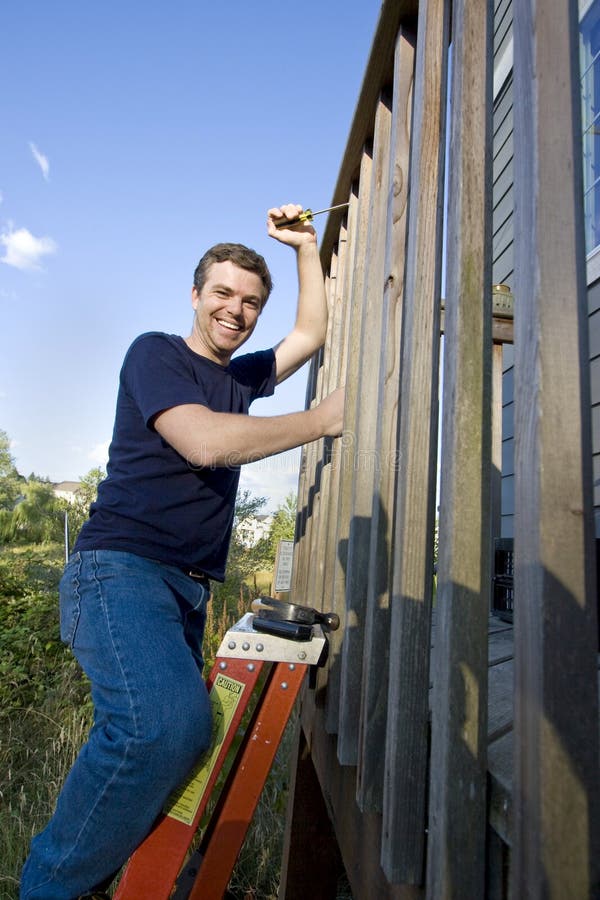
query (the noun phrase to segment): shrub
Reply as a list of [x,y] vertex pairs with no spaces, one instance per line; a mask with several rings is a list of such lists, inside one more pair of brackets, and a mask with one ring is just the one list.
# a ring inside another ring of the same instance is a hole
[[31,837],[42,828],[50,816],[60,787],[84,739],[91,721],[91,706],[87,682],[70,653],[60,642],[57,587],[62,567],[62,548],[47,545],[5,549],[0,554],[0,900],[15,900],[18,896],[18,879]]

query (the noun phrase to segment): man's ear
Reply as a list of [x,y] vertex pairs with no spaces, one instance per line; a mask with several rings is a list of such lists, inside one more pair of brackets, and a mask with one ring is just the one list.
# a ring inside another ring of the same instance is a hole
[[193,309],[196,310],[199,300],[199,295],[197,290],[195,286],[192,287],[191,296],[191,301]]

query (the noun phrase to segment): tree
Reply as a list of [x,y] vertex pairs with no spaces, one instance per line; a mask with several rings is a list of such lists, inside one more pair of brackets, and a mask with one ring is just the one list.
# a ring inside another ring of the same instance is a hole
[[99,484],[106,476],[106,472],[100,467],[94,467],[85,475],[80,478],[80,486],[72,503],[64,501],[64,510],[68,517],[70,544],[72,545],[81,528],[88,517],[90,505],[96,500]]
[[10,452],[10,439],[7,433],[0,429],[0,510],[12,511],[19,497],[22,493],[23,485],[25,481],[24,477],[19,474],[14,463],[14,459]]
[[63,530],[62,509],[61,503],[55,495],[51,483],[37,479],[31,479],[23,483],[22,491],[23,499],[17,502],[9,515],[3,517],[2,524],[2,539],[8,542],[31,543],[43,543],[61,539]]
[[267,562],[268,546],[268,539],[260,540],[250,548],[244,540],[244,532],[243,523],[252,518],[256,517],[268,501],[265,497],[252,497],[249,491],[245,491],[237,497],[234,518],[234,523],[227,567],[228,571],[228,577],[236,575],[242,582],[252,576],[258,571],[265,568]]
[[284,501],[278,508],[275,513],[268,537],[269,547],[269,560],[274,566],[278,545],[281,540],[293,540],[295,535],[295,531],[297,508],[297,497],[294,492],[290,492],[286,497]]
[[227,564],[227,573],[225,582],[221,585],[214,584],[214,596],[219,607],[224,603],[230,612],[234,612],[242,599],[250,601],[256,593],[253,587],[254,576],[262,570],[271,568],[269,557],[269,538],[264,538],[250,548],[244,541],[243,522],[258,515],[267,502],[266,497],[253,497],[247,490],[240,493],[236,501],[232,534]]

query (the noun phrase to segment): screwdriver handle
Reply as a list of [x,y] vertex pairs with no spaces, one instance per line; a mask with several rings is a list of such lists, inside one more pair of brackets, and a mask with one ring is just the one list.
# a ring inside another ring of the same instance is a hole
[[284,218],[275,223],[276,228],[292,227],[296,225],[311,221],[313,217],[313,213],[310,209],[306,209],[297,216],[291,219]]

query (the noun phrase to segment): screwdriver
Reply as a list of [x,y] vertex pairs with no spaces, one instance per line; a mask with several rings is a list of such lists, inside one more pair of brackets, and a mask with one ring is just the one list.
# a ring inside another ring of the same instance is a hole
[[297,216],[291,219],[285,218],[275,223],[276,228],[292,227],[296,225],[312,221],[315,216],[335,210],[345,208],[349,206],[349,203],[343,203],[331,207],[313,212],[310,208],[305,209]]

